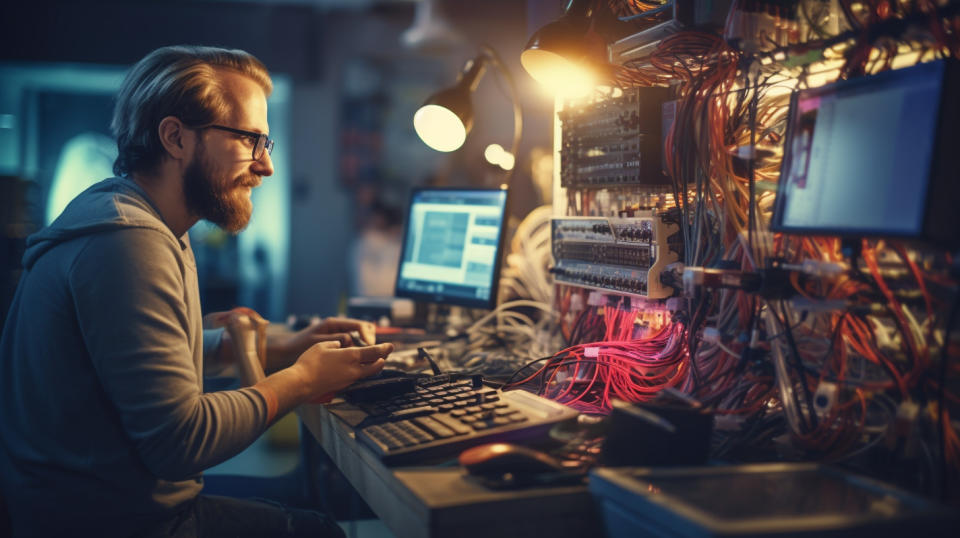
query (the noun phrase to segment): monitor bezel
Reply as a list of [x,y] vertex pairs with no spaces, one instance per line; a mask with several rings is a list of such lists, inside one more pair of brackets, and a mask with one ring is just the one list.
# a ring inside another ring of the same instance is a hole
[[[872,75],[794,91],[791,95],[784,141],[784,149],[770,224],[771,231],[799,235],[834,236],[844,238],[887,238],[905,240],[917,240],[940,244],[945,243],[944,238],[930,234],[932,220],[942,218],[931,214],[931,205],[934,191],[940,191],[943,183],[937,179],[944,159],[943,142],[953,132],[945,129],[944,112],[955,108],[949,102],[950,88],[957,85],[953,82],[957,70],[948,61],[939,60],[883,72]],[[922,211],[916,233],[876,228],[846,228],[814,227],[785,225],[783,221],[786,203],[785,186],[788,179],[786,172],[791,169],[793,156],[790,150],[796,130],[795,117],[800,98],[849,92],[862,87],[878,84],[886,85],[894,81],[908,77],[916,70],[938,70],[940,77],[940,92],[933,136],[930,168],[925,178],[925,189]]]
[[[408,201],[403,230],[402,245],[394,287],[394,296],[408,298],[420,302],[483,309],[492,309],[496,307],[498,298],[500,275],[502,267],[504,244],[506,239],[508,218],[511,198],[509,189],[476,187],[417,187],[412,190]],[[489,298],[485,300],[456,297],[407,290],[401,289],[399,285],[402,278],[403,263],[407,253],[409,228],[411,220],[414,201],[418,195],[425,192],[465,193],[478,192],[487,193],[502,192],[506,194],[500,225],[500,231],[498,239]]]

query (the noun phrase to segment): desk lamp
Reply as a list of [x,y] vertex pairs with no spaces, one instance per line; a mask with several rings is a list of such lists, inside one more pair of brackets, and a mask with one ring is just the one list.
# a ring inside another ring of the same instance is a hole
[[455,85],[431,95],[417,111],[413,119],[414,127],[419,137],[431,148],[443,152],[450,152],[460,148],[473,125],[474,114],[471,96],[485,73],[488,64],[497,68],[508,84],[513,104],[514,116],[514,136],[510,153],[515,156],[517,152],[522,130],[522,115],[513,78],[493,49],[483,45],[479,54],[465,63]]
[[563,16],[534,32],[521,55],[521,64],[530,76],[553,91],[562,92],[571,97],[583,95],[592,89],[597,78],[596,69],[590,65],[606,63],[600,50],[602,43],[594,43],[595,37],[590,31],[595,9],[594,0],[570,0]]

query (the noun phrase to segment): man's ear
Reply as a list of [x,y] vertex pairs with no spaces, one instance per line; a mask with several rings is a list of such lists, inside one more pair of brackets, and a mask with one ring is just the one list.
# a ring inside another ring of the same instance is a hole
[[158,127],[159,140],[170,157],[176,160],[184,160],[187,156],[187,138],[191,137],[189,131],[178,118],[172,116],[168,116],[162,119]]

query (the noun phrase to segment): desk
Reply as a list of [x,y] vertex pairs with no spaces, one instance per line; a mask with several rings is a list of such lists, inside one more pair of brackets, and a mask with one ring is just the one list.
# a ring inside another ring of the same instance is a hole
[[320,405],[303,405],[297,411],[301,419],[340,470],[381,520],[400,538],[429,537],[472,537],[495,538],[512,536],[589,537],[601,535],[593,499],[585,486],[570,486],[526,489],[518,491],[493,491],[465,479],[457,467],[386,467],[368,449],[357,442],[352,429]]

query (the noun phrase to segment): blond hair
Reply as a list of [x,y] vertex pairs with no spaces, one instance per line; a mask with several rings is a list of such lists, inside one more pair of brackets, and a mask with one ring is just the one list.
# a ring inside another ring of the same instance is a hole
[[262,87],[266,96],[272,92],[272,82],[265,66],[257,59],[245,51],[202,46],[168,46],[153,51],[133,66],[126,76],[118,94],[110,127],[117,141],[118,155],[112,170],[119,176],[127,176],[135,172],[150,172],[159,164],[166,152],[159,141],[158,127],[163,117],[174,116],[190,127],[204,127],[212,124],[229,114],[231,104],[224,91],[217,69],[231,69],[250,78]]

